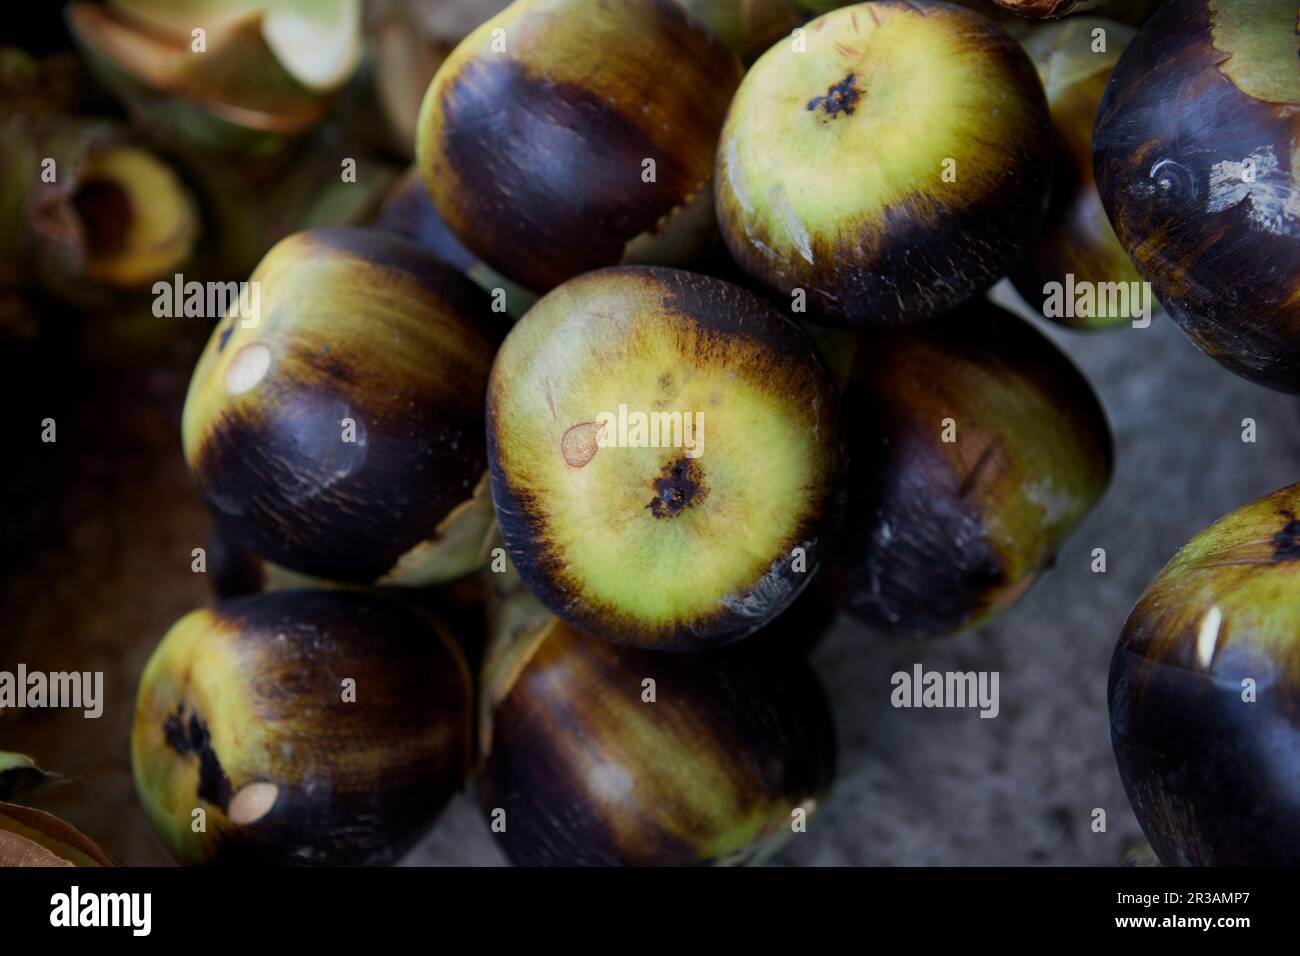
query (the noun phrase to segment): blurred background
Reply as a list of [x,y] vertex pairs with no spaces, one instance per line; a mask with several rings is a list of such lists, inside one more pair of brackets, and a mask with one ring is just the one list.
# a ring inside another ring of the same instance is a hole
[[[212,326],[208,319],[155,317],[139,277],[243,279],[275,239],[306,226],[371,220],[410,162],[414,109],[440,59],[469,29],[505,4],[495,0],[395,0],[365,4],[364,57],[338,89],[325,96],[290,83],[247,88],[229,63],[202,77],[186,76],[164,41],[129,36],[92,4],[33,3],[8,12],[0,41],[0,383],[6,429],[0,610],[0,669],[104,671],[105,709],[98,720],[67,709],[0,711],[0,751],[22,752],[65,779],[30,795],[29,803],[63,817],[96,840],[122,865],[169,862],[138,805],[131,784],[128,744],[136,681],[150,651],[175,619],[212,599],[211,576],[191,572],[192,549],[210,546],[210,523],[186,472],[179,448],[179,416],[190,369]],[[1117,439],[1117,472],[1104,500],[1069,539],[1054,566],[1011,611],[978,633],[933,644],[889,642],[840,619],[812,657],[832,699],[840,734],[839,772],[830,798],[807,832],[789,841],[775,862],[800,865],[1116,865],[1142,842],[1111,756],[1106,708],[1106,669],[1124,618],[1153,575],[1187,539],[1224,513],[1300,478],[1300,427],[1295,400],[1239,380],[1197,351],[1167,319],[1103,334],[1071,332],[1038,320],[1004,281],[992,295],[1041,327],[1085,371],[1105,406]],[[894,710],[889,705],[890,675],[920,662],[928,669],[1000,671],[1001,713],[990,721],[969,710]],[[462,795],[406,860],[413,864],[495,865],[505,863],[471,801]],[[45,156],[84,173],[51,203],[29,204],[25,191]],[[152,229],[143,236],[122,227],[124,203]],[[357,182],[339,183],[340,161],[357,159]],[[1090,570],[1095,547],[1107,550],[1107,573]],[[40,441],[43,420],[57,422],[57,442]],[[1091,829],[1095,807],[1107,811],[1106,832]],[[1256,442],[1241,440],[1246,417],[1256,422]]]

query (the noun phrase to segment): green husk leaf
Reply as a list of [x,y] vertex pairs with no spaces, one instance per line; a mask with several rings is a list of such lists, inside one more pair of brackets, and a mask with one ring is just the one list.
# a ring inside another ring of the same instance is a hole
[[45,786],[61,782],[65,779],[59,774],[46,771],[39,767],[32,758],[18,753],[0,751],[0,801],[11,801],[20,794],[30,794]]

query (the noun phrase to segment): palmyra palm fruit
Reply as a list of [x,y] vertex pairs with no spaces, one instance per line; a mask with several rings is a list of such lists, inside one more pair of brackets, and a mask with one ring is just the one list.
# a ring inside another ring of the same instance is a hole
[[748,643],[695,655],[660,654],[618,646],[583,633],[548,613],[525,592],[497,620],[485,667],[480,719],[483,761],[477,781],[478,800],[490,827],[510,859],[518,865],[641,865],[730,864],[764,860],[794,833],[804,831],[830,785],[835,761],[835,736],[831,712],[815,674],[800,656],[774,654]]
[[719,130],[742,71],[736,57],[711,32],[671,0],[633,0],[597,5],[585,0],[518,0],[467,37],[442,64],[425,97],[419,124],[417,161],[437,210],[461,241],[493,268],[539,294],[585,271],[626,262],[683,264],[706,246],[714,231],[710,182]]
[[429,619],[396,603],[356,592],[288,591],[233,600],[190,613],[174,625],[151,655],[140,680],[131,740],[132,765],[138,795],[154,827],[173,856],[181,863],[380,864],[392,862],[419,837],[462,783],[468,768],[472,688],[464,660],[454,641]]
[[1110,665],[1109,698],[1112,743],[1126,792],[1152,848],[1164,865],[1300,865],[1300,564],[1300,485],[1292,485],[1221,518],[1187,543],[1149,585],[1126,622]]
[[549,293],[513,327],[495,362],[488,388],[488,446],[494,504],[506,549],[528,586],[551,610],[579,626],[624,643],[659,649],[695,650],[743,638],[789,605],[815,571],[840,500],[843,461],[837,396],[806,334],[746,291],[723,281],[658,267],[617,267],[584,275]]
[[277,243],[254,272],[248,287],[257,291],[258,308],[233,307],[217,326],[193,375],[182,420],[185,457],[210,508],[244,545],[277,564],[309,575],[344,581],[420,585],[451,579],[480,567],[493,522],[485,472],[483,395],[500,328],[484,293],[414,243],[379,231],[343,227],[302,232]]
[[1041,83],[1025,51],[996,24],[973,11],[942,3],[881,0],[837,9],[809,23],[801,37],[776,43],[749,71],[732,102],[717,154],[716,191],[718,223],[729,251],[745,270],[786,297],[803,290],[811,309],[828,321],[852,325],[895,325],[924,321],[995,283],[1018,255],[1046,204],[1050,153],[1048,110]]
[[977,627],[1018,599],[1053,560],[1065,537],[1101,498],[1112,471],[1112,442],[1105,415],[1089,384],[1060,351],[1030,325],[982,299],[926,326],[864,335],[844,401],[851,459],[847,512],[823,570],[823,584],[841,608],[880,632],[907,637],[947,636]]
[[1271,388],[1300,393],[1300,149],[1300,70],[1296,4],[1290,0],[1169,0],[1138,33],[1117,64],[1100,105],[1094,136],[1094,166],[1099,193],[1120,240],[1164,307],[1198,347],[1233,372]]

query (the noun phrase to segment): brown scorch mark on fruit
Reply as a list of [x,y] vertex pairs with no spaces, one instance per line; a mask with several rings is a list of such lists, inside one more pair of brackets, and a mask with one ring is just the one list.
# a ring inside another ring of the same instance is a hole
[[561,453],[566,463],[573,468],[582,468],[594,458],[599,448],[599,439],[605,428],[605,423],[592,421],[576,424],[566,430],[561,440]]
[[183,718],[183,706],[165,720],[164,737],[167,743],[179,755],[193,753],[199,758],[200,766],[197,794],[201,799],[218,807],[224,812],[229,804],[232,788],[211,745],[210,734],[206,725],[196,714],[191,714],[187,724]]
[[835,119],[840,113],[852,115],[861,98],[861,92],[856,85],[856,75],[849,72],[842,81],[829,87],[826,94],[812,98],[808,103],[806,109],[810,111],[817,110],[819,106],[826,114]]
[[1274,564],[1285,560],[1300,560],[1300,522],[1291,511],[1283,511],[1282,516],[1288,519],[1283,528],[1272,537],[1271,541],[1274,547],[1273,560]]
[[706,496],[708,490],[703,483],[702,471],[696,459],[683,457],[665,466],[661,475],[651,483],[656,493],[647,506],[655,517],[673,517],[687,507],[700,501]]

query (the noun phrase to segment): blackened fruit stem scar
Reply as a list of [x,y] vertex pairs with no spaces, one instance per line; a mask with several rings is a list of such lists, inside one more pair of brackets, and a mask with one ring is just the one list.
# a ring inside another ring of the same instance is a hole
[[850,72],[842,81],[829,87],[825,95],[815,97],[809,101],[806,108],[810,111],[815,110],[820,106],[826,114],[835,117],[842,112],[848,115],[852,115],[861,98],[861,94],[856,85],[856,75]]

